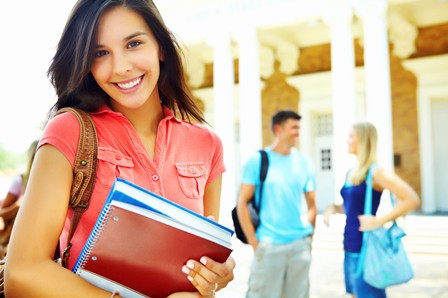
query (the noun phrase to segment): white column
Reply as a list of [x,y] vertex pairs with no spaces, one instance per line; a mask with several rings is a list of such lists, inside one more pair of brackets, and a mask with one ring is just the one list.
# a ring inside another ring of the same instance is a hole
[[240,160],[243,164],[251,154],[262,147],[261,94],[259,51],[259,44],[256,32],[256,27],[250,22],[247,23],[242,23],[237,34],[239,46],[239,119],[240,127],[239,131],[240,137]]
[[431,118],[431,104],[433,100],[440,98],[446,98],[448,94],[448,54],[436,56],[412,59],[403,61],[403,66],[414,73],[417,78],[417,93],[418,115],[419,132],[420,160],[421,194],[422,204],[421,208],[424,213],[431,213],[437,211],[438,207],[437,200],[442,198],[437,198],[436,183],[437,179],[435,170],[436,166],[437,158],[434,154],[434,138],[438,136],[433,135],[433,130]]
[[235,204],[236,189],[235,188],[235,145],[234,104],[233,94],[234,86],[234,77],[233,58],[231,48],[231,42],[228,30],[223,26],[217,26],[212,42],[214,50],[214,67],[213,71],[214,79],[214,129],[220,137],[223,143],[224,151],[224,162],[227,169],[223,176],[222,190],[221,195],[221,203],[220,222],[228,225],[231,224],[231,210]]
[[335,188],[334,193],[335,201],[339,203],[341,199],[339,191],[344,182],[346,172],[351,159],[347,151],[347,145],[346,141],[348,136],[349,130],[355,119],[356,107],[355,84],[355,65],[354,44],[352,30],[352,21],[353,13],[352,8],[348,0],[342,0],[338,1],[330,1],[326,2],[328,9],[325,16],[325,20],[330,24],[331,36],[331,64],[332,86],[333,120],[333,160]]
[[377,129],[379,138],[378,147],[378,152],[379,162],[384,166],[393,170],[393,149],[392,126],[391,99],[390,67],[389,56],[389,48],[387,30],[387,0],[358,0],[356,3],[357,12],[361,17],[363,22],[364,44],[364,58],[366,83],[366,105],[367,119],[375,125]]

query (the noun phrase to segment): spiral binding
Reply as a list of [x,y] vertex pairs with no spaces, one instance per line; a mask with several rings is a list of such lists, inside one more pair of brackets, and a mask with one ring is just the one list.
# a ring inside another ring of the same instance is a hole
[[103,230],[105,226],[108,222],[111,216],[111,214],[115,209],[109,202],[105,207],[100,214],[92,231],[84,246],[83,250],[82,250],[78,259],[72,271],[76,274],[79,269],[83,269],[87,262],[90,258],[91,253],[93,250],[97,241]]

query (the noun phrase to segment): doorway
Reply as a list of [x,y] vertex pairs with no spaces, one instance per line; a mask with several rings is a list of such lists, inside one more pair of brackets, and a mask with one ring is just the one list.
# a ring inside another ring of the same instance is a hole
[[314,113],[312,117],[312,160],[313,158],[316,174],[316,202],[318,211],[321,212],[330,204],[334,203],[334,185],[333,144],[333,121],[331,112],[321,112],[319,113]]

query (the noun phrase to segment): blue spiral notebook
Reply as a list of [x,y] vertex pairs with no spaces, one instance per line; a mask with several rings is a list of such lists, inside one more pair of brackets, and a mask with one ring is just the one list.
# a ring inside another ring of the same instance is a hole
[[93,284],[108,291],[118,290],[123,297],[165,297],[172,293],[182,291],[196,291],[181,269],[188,259],[198,259],[203,256],[207,256],[219,262],[224,262],[232,251],[231,240],[233,230],[123,179],[117,178],[104,205],[101,213],[72,271]]

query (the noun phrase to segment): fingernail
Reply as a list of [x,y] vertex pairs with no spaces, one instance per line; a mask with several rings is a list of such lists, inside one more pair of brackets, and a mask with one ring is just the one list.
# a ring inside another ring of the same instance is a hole
[[190,269],[185,266],[182,267],[182,272],[186,273],[184,274],[189,274],[190,273]]
[[192,277],[188,275],[187,278],[190,282],[193,282],[193,278]]
[[186,265],[188,268],[193,269],[194,269],[194,265],[192,261],[188,261]]
[[205,257],[202,257],[200,260],[200,262],[204,265],[206,265],[207,261]]

